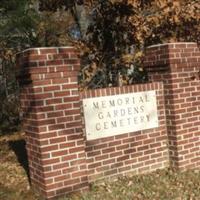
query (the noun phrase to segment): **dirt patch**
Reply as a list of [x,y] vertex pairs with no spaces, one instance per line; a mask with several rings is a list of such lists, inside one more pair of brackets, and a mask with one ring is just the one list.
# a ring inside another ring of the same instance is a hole
[[12,136],[2,137],[1,136],[0,143],[0,200],[39,200],[38,196],[31,191],[29,180],[29,177],[27,173],[27,158],[25,153],[24,155],[25,149],[25,143],[23,138],[23,134],[19,133],[16,134]]

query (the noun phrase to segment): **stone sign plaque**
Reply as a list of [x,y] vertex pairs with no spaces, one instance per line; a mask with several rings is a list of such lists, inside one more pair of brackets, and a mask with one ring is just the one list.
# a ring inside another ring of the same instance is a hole
[[91,140],[106,137],[142,130],[147,129],[158,127],[158,119],[156,97],[156,91],[146,91],[144,92],[140,92],[109,96],[91,98],[83,99],[83,107],[85,122],[86,134],[87,140]]

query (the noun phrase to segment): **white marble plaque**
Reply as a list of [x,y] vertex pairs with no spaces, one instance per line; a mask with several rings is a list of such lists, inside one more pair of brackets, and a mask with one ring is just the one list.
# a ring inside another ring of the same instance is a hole
[[158,119],[156,97],[156,91],[147,91],[145,92],[140,92],[109,96],[83,99],[83,107],[85,123],[86,133],[87,140],[90,140],[107,137],[131,132],[158,127]]

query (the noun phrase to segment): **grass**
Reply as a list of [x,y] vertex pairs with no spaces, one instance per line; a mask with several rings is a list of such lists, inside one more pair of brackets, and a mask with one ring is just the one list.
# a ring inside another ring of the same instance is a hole
[[88,193],[81,196],[74,196],[70,198],[65,198],[65,200],[103,200],[101,199],[108,200],[141,200],[200,200],[200,172],[195,170],[182,173],[174,172],[170,170],[158,170],[156,172],[144,175],[138,175],[136,176],[119,178],[118,180],[113,183],[109,182],[105,182],[100,184],[93,185],[91,192]]
[[[113,182],[105,181],[97,182],[91,185],[91,191],[86,193],[73,195],[70,197],[61,198],[60,200],[200,200],[200,170],[189,170],[186,172],[177,172],[167,169],[165,170],[159,170],[149,174],[136,176],[119,178]],[[25,149],[25,143],[23,138],[23,134],[15,134],[15,135],[4,137],[0,137],[0,200],[39,200],[41,199],[37,194],[32,191],[29,183],[27,159]]]

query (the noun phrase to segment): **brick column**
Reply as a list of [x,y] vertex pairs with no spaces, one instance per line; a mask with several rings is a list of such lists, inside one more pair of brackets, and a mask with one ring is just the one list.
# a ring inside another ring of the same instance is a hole
[[181,169],[195,168],[200,167],[200,79],[200,51],[196,43],[174,43],[170,44],[156,45],[148,48],[146,52],[145,66],[148,69],[151,81],[164,81],[164,88],[165,96],[167,125],[171,164],[173,167]]
[[88,185],[87,177],[85,153],[85,144],[82,132],[77,77],[80,65],[76,50],[72,47],[64,48],[41,48],[29,49],[23,52],[18,55],[19,79],[21,86],[21,107],[23,112],[24,126],[26,134],[26,146],[28,154],[30,174],[31,181],[34,188],[39,189],[43,196],[48,199],[75,191],[87,189]]

